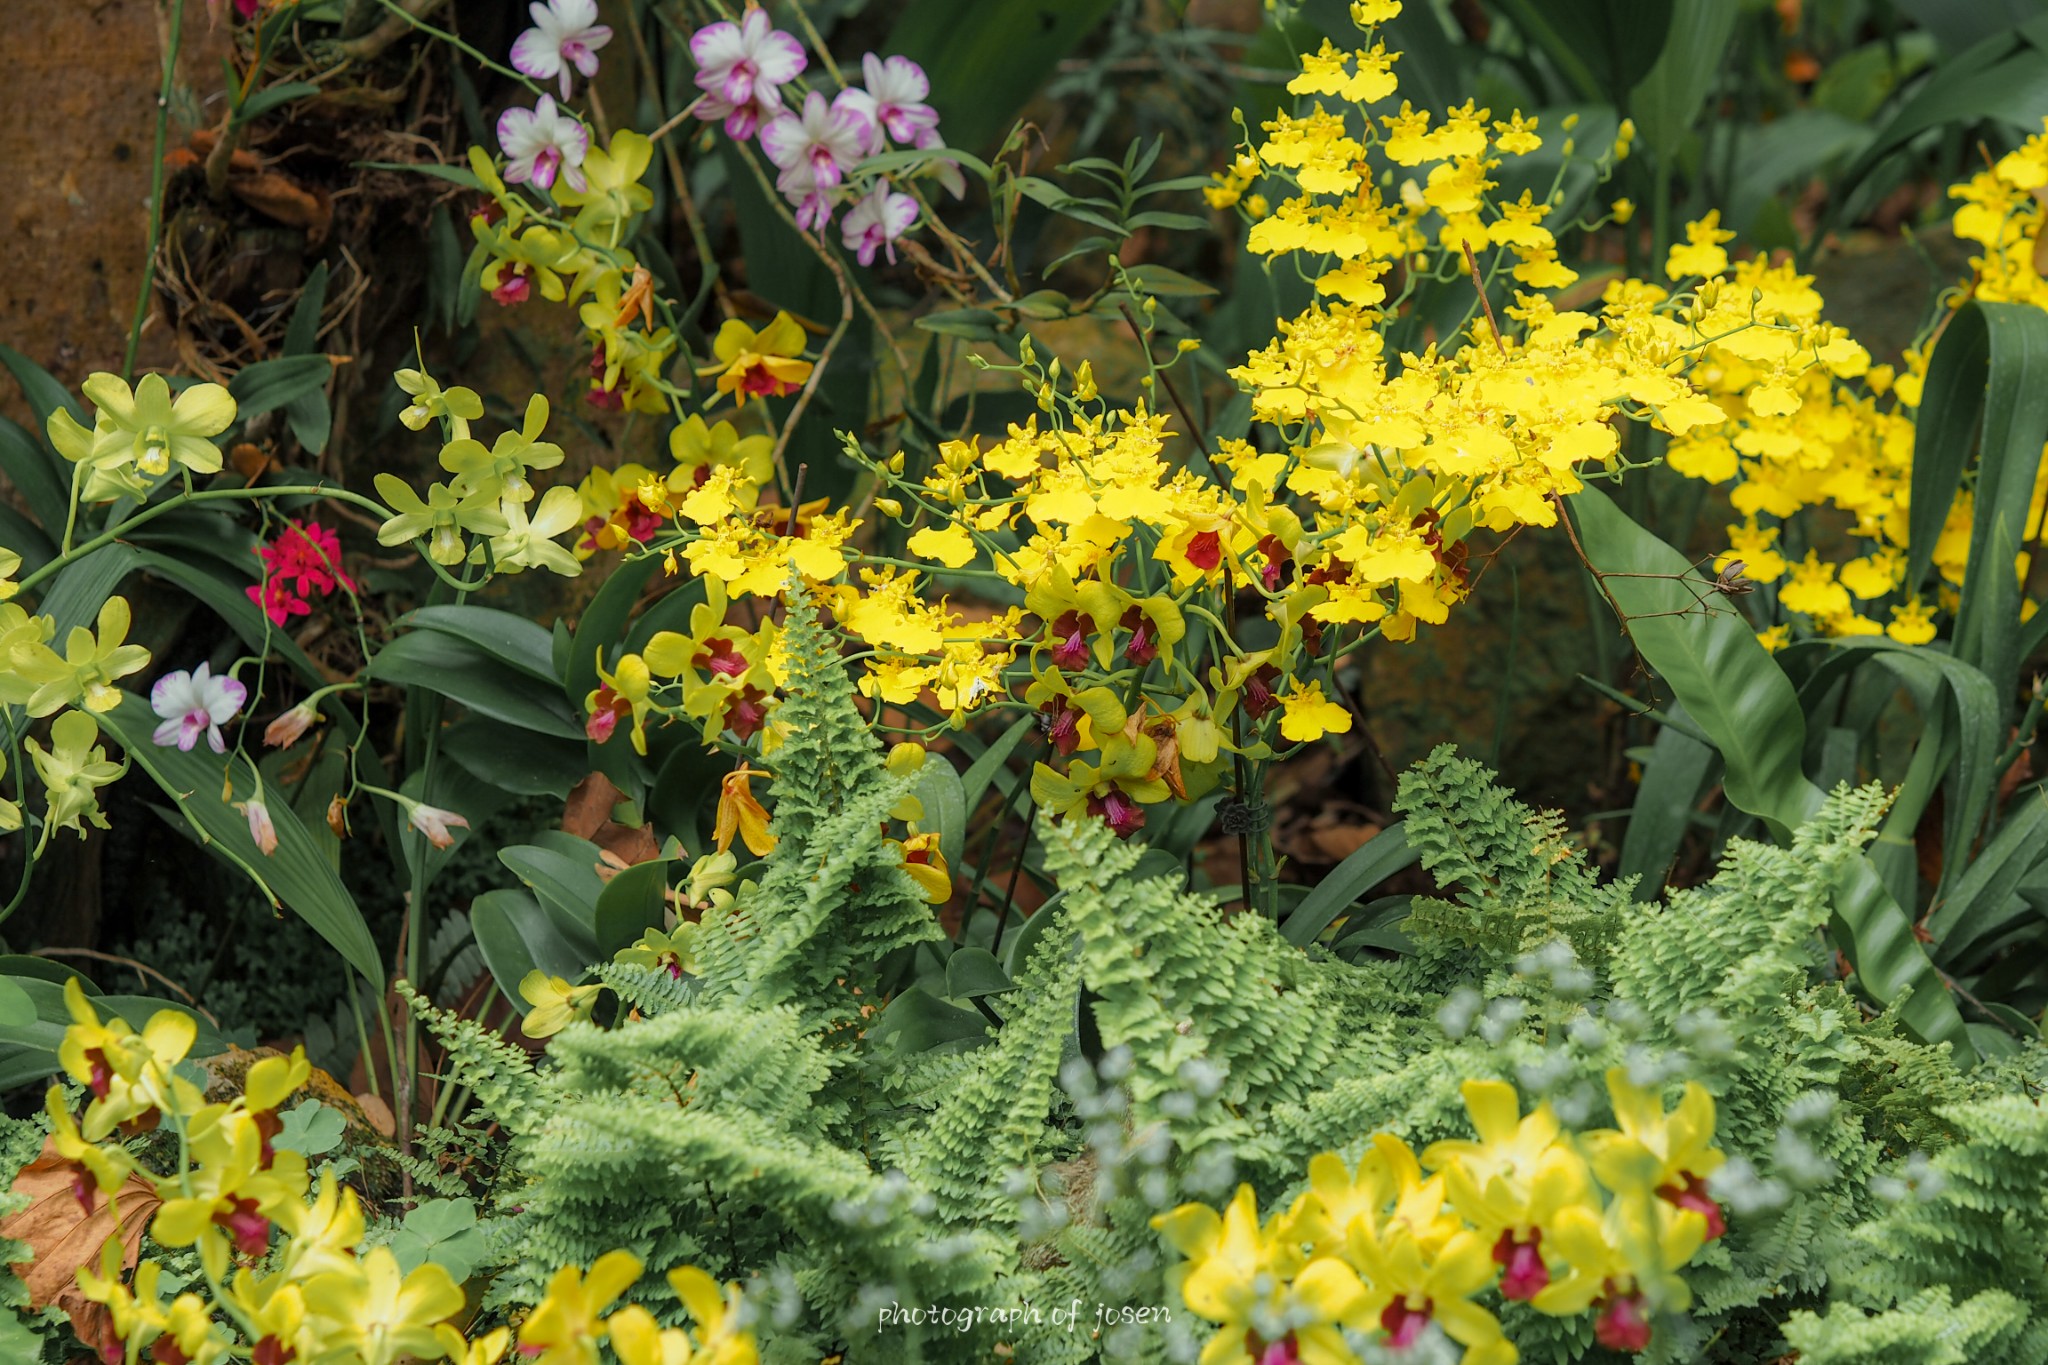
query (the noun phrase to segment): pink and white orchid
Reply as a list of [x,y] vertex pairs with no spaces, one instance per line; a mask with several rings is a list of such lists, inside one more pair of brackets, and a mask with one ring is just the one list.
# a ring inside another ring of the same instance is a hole
[[829,213],[830,203],[849,170],[873,148],[874,124],[854,105],[853,91],[845,90],[828,102],[822,91],[808,93],[801,114],[784,112],[760,129],[762,149],[781,171],[776,184],[786,196],[803,207],[806,228],[821,228]]
[[911,196],[892,192],[887,178],[876,180],[870,192],[855,205],[842,224],[842,242],[847,249],[855,252],[861,265],[872,265],[878,250],[885,252],[891,264],[895,262],[894,243],[916,222],[919,212],[918,202]]
[[930,81],[920,66],[908,57],[896,55],[884,59],[870,52],[862,58],[866,89],[853,88],[846,92],[852,104],[875,124],[888,141],[904,147],[929,145],[922,139],[928,134],[934,134],[940,120],[937,111],[924,102],[930,91]]
[[163,720],[151,736],[156,745],[166,747],[174,744],[182,751],[191,751],[203,733],[214,753],[225,753],[225,743],[219,727],[236,714],[248,696],[245,685],[232,678],[211,676],[209,663],[202,662],[196,670],[171,672],[158,680],[151,689],[151,709]]
[[779,88],[804,71],[808,58],[802,44],[793,36],[774,29],[764,9],[750,8],[740,22],[724,21],[708,25],[693,34],[688,45],[698,69],[694,80],[707,97],[697,108],[697,117],[710,122],[723,119],[726,133],[742,142],[783,111]]
[[528,6],[536,26],[521,33],[514,43],[511,54],[512,64],[522,73],[542,82],[559,78],[562,99],[567,100],[572,94],[572,69],[587,79],[594,78],[599,66],[596,52],[607,44],[613,36],[610,27],[597,23],[598,13],[596,0],[548,0]]
[[507,183],[530,183],[541,189],[550,188],[558,176],[574,190],[583,191],[587,184],[581,168],[589,148],[588,130],[578,119],[561,111],[551,96],[541,95],[532,111],[521,107],[508,108],[498,119],[497,135],[509,160],[503,175]]

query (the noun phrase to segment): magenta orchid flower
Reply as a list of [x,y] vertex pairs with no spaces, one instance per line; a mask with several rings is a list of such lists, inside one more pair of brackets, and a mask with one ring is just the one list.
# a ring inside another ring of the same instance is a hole
[[852,90],[845,90],[829,101],[822,92],[813,90],[806,97],[801,114],[785,112],[761,127],[761,147],[782,172],[776,184],[794,200],[807,200],[827,193],[839,187],[848,171],[873,148],[874,124],[856,107]]
[[504,173],[506,183],[529,183],[543,189],[550,188],[558,176],[579,193],[587,187],[581,167],[588,152],[588,131],[578,119],[561,111],[551,96],[541,95],[532,111],[521,107],[508,108],[498,119],[497,131],[500,142],[509,160]]
[[738,23],[723,21],[701,28],[690,38],[690,52],[698,69],[694,80],[707,96],[697,109],[697,116],[709,122],[723,119],[726,133],[740,142],[752,137],[755,131],[784,111],[779,88],[799,75],[807,65],[807,54],[797,38],[773,28],[766,11],[752,7]]
[[151,736],[155,745],[167,747],[174,744],[182,751],[191,751],[203,733],[214,753],[225,753],[225,743],[219,727],[237,713],[248,696],[245,685],[232,678],[211,676],[209,663],[202,662],[196,670],[170,672],[155,683],[151,692],[151,709],[163,720]]
[[607,44],[613,35],[609,27],[599,24],[596,0],[548,0],[528,6],[536,26],[521,33],[514,43],[511,54],[512,64],[522,73],[541,82],[559,78],[562,99],[567,100],[572,94],[572,69],[587,79],[594,78],[599,66],[596,52]]
[[889,142],[905,147],[926,147],[925,135],[935,135],[940,115],[924,101],[930,90],[930,81],[919,64],[900,54],[883,59],[870,52],[862,58],[866,89],[850,89],[847,94],[851,103],[872,121]]
[[855,205],[842,224],[842,240],[846,249],[854,251],[861,265],[871,265],[878,251],[884,251],[891,264],[895,262],[894,244],[917,220],[920,206],[912,196],[892,192],[888,179],[877,180],[870,192]]

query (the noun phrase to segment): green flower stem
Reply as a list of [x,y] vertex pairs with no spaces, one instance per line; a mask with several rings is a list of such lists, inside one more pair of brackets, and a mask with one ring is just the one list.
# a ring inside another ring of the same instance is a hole
[[55,574],[70,563],[120,539],[123,533],[166,513],[186,505],[222,501],[246,501],[277,497],[300,496],[328,498],[350,503],[387,520],[396,514],[375,501],[358,494],[322,483],[308,486],[221,489],[182,494],[140,511],[117,527],[64,552],[39,569],[19,580],[18,589],[25,591]]
[[[29,815],[25,802],[28,786],[26,774],[23,770],[24,754],[20,741],[21,736],[15,727],[15,707],[0,707],[0,725],[6,729],[7,759],[16,781],[17,805],[21,805],[25,831]],[[13,895],[0,910],[0,923],[4,923],[19,907],[25,899],[30,886],[36,858],[24,858],[20,881]]]
[[[149,200],[149,230],[143,272],[125,351],[121,374],[124,381],[132,380],[141,331],[147,319],[163,222],[163,197],[170,102],[182,37],[185,0],[172,0],[170,23],[165,35],[161,78],[157,107],[151,192]],[[74,491],[73,508],[77,505]]]

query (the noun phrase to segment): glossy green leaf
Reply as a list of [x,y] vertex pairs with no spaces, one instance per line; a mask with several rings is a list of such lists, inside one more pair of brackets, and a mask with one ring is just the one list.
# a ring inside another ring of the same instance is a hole
[[592,844],[578,840],[589,851],[586,857],[541,844],[517,845],[499,850],[499,858],[537,898],[564,939],[575,948],[586,963],[598,958],[595,920],[597,902],[605,887],[597,869],[599,850]]
[[[1782,841],[1818,808],[1824,797],[1801,771],[1806,726],[1796,690],[1738,613],[1726,607],[1708,609],[1712,591],[1682,555],[1631,520],[1598,490],[1586,489],[1571,498],[1585,551],[1628,621],[1630,634],[1644,659],[1719,750],[1725,767],[1724,790],[1732,806],[1762,819]],[[1865,989],[1883,1003],[1910,989],[1901,1018],[1923,1041],[1952,1043],[1964,1063],[1975,1057],[1955,1003],[1914,936],[1911,919],[1891,895],[1868,857],[1847,864],[1836,894],[1835,932]]]
[[[1655,901],[1665,885],[1704,785],[1717,757],[1714,749],[1675,728],[1660,726],[1649,761],[1645,764],[1625,832],[1617,878],[1638,877],[1633,893],[1637,901]],[[1674,713],[1682,715],[1682,707],[1673,706]]]
[[297,355],[280,357],[250,365],[236,374],[228,386],[243,418],[284,407],[297,398],[324,390],[333,372],[333,364],[323,355]]
[[867,1033],[868,1044],[903,1056],[939,1050],[964,1050],[987,1043],[989,1023],[977,1010],[954,1005],[937,997],[920,986],[912,986],[896,995]]
[[[1674,0],[1501,0],[1501,7],[1517,27],[1553,62],[1577,96],[1591,103],[1619,104],[1618,93],[1632,88],[1641,75],[1658,61],[1672,27]],[[1719,54],[1692,54],[1695,60],[1718,60]]]
[[665,891],[687,870],[678,859],[658,859],[636,864],[616,873],[604,886],[595,905],[594,932],[598,958],[606,959],[637,941],[647,930],[663,928],[665,921]]
[[61,408],[89,429],[93,423],[83,404],[46,370],[15,349],[0,344],[0,362],[15,378],[34,415],[37,430],[43,430],[51,413]]
[[565,798],[574,785],[590,772],[585,742],[526,732],[510,743],[502,724],[487,718],[471,718],[444,729],[440,735],[440,751],[482,782],[521,795]]
[[471,925],[482,958],[504,995],[519,1008],[518,983],[533,969],[574,981],[581,978],[592,959],[566,940],[534,896],[523,890],[499,889],[478,895],[471,905]]
[[2015,797],[2002,824],[1927,917],[1925,928],[1935,942],[1937,955],[1945,960],[1963,954],[1998,928],[1995,918],[2014,895],[2017,887],[2048,851],[2048,789],[2038,783]]
[[61,536],[68,515],[72,466],[54,454],[44,442],[10,419],[0,417],[0,470],[15,487],[47,537]]
[[5,977],[0,977],[0,1030],[23,1028],[33,1023],[37,1017],[35,1004],[24,989]]
[[[260,650],[285,660],[305,683],[316,688],[329,682],[325,673],[285,630],[272,624],[258,605],[247,597],[242,585],[227,583],[216,573],[190,560],[144,548],[132,550],[135,565],[179,586],[213,610],[251,650]],[[339,702],[324,709],[332,717],[340,717],[352,734],[355,720]]]
[[545,683],[560,685],[561,677],[554,667],[552,639],[548,630],[521,615],[492,608],[470,605],[434,605],[421,607],[399,618],[395,626],[435,630],[465,641],[520,672]]
[[140,552],[116,541],[67,564],[48,584],[38,608],[54,620],[53,644],[61,652],[71,629],[78,626],[93,627],[99,610],[141,560]]
[[1022,974],[1038,944],[1054,927],[1057,921],[1056,912],[1064,892],[1056,892],[1019,924],[1012,915],[1010,931],[1001,945],[1003,966],[1007,975],[1014,979]]
[[[1957,658],[1981,668],[2001,699],[2012,697],[2018,683],[2021,592],[2012,565],[2027,540],[2026,520],[2048,430],[2048,312],[2028,305],[1971,303],[1957,313],[1932,357],[1927,389],[1978,388],[1984,394],[1969,557],[1951,648]],[[1921,438],[1916,438],[1913,531],[1921,534],[1917,458]],[[1937,435],[1945,456],[1959,436],[1952,425]],[[1966,341],[1980,331],[1984,342],[1949,348],[1958,330]],[[1949,411],[1967,406],[1956,401]]]
[[1416,862],[1420,854],[1407,843],[1404,823],[1397,822],[1386,827],[1339,863],[1287,918],[1280,932],[1288,941],[1303,947],[1317,940],[1328,926],[1373,888]]
[[947,960],[946,993],[949,997],[965,999],[1003,993],[1015,988],[1015,983],[992,953],[979,947],[963,947],[955,950]]
[[962,872],[967,820],[971,811],[965,799],[962,779],[944,754],[928,754],[924,765],[919,769],[912,791],[923,807],[923,815],[917,823],[921,832],[937,831],[940,836],[940,851],[948,867],[957,875]]
[[266,802],[278,846],[270,856],[261,852],[251,835],[247,815],[222,799],[223,772],[232,776],[234,798],[246,801],[257,794],[257,777],[245,758],[216,756],[202,744],[190,752],[155,745],[150,738],[158,722],[145,699],[130,693],[115,710],[98,717],[100,723],[175,802],[207,846],[245,874],[253,871],[271,902],[296,913],[340,953],[343,959],[381,992],[385,980],[381,954],[354,899],[305,827],[283,799]]
[[1674,155],[1691,129],[1718,76],[1740,9],[1728,0],[1676,0],[1670,9],[1669,26],[1657,60],[1635,89],[1628,106],[1645,143],[1662,159]]
[[661,571],[662,556],[651,554],[619,563],[583,611],[573,632],[566,675],[566,703],[580,709],[586,697],[598,688],[598,651],[623,638],[637,598],[653,575]]
[[456,700],[475,713],[524,729],[569,740],[582,739],[583,729],[571,716],[559,689],[514,672],[482,649],[440,631],[420,630],[390,641],[373,657],[367,672],[377,679],[425,689]]
[[1821,795],[1801,771],[1806,726],[1795,689],[1738,612],[1722,604],[1683,556],[1625,515],[1605,494],[1589,487],[1571,498],[1586,553],[1626,618],[1635,646],[1683,706],[1691,721],[1719,748],[1726,768],[1724,787],[1733,805],[1765,820],[1782,840],[1819,806]]

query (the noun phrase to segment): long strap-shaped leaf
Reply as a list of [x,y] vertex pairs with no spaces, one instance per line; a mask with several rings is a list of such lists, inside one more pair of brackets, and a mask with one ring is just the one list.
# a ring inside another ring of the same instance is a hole
[[1917,590],[1931,561],[1934,546],[1962,482],[1972,443],[1978,450],[1969,559],[1956,622],[1954,656],[1983,670],[2002,705],[2012,705],[2021,661],[2021,595],[2013,565],[2026,537],[2026,519],[2048,429],[2048,311],[2016,304],[1969,303],[1953,316],[1932,354],[1917,425],[1909,523],[1908,588]]
[[[1737,611],[1712,607],[1712,589],[1681,554],[1626,516],[1603,493],[1589,488],[1572,497],[1582,545],[1627,623],[1637,648],[1697,725],[1719,748],[1725,765],[1724,790],[1731,804],[1762,819],[1783,840],[1819,807],[1824,796],[1801,770],[1806,728],[1797,692]],[[1928,1042],[1949,1041],[1965,1066],[1977,1058],[1953,999],[1914,935],[1910,918],[1888,891],[1867,857],[1851,862],[1837,887],[1833,930],[1865,990],[1885,1003],[1910,990],[1900,1018],[1915,1035]]]

